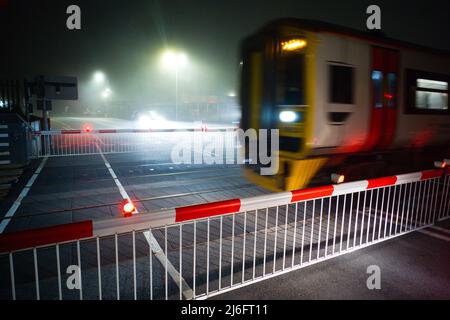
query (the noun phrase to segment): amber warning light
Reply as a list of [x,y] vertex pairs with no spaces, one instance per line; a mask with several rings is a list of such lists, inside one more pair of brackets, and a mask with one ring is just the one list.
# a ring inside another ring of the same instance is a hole
[[292,39],[290,40],[281,42],[281,47],[283,51],[293,51],[302,49],[302,48],[306,47],[307,43],[307,41],[303,39]]

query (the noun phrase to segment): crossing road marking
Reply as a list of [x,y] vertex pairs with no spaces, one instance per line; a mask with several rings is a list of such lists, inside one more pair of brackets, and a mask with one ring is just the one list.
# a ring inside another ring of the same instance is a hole
[[[152,251],[162,266],[167,266],[167,271],[171,278],[182,291],[183,295],[186,299],[193,299],[193,292],[192,290],[173,265],[169,260],[162,249],[151,231],[150,230],[143,233]],[[115,183],[116,184],[123,199],[131,201],[131,199],[115,173],[112,167],[101,150],[101,149],[97,144],[97,147],[103,160]],[[136,213],[138,212],[136,208]]]
[[42,170],[44,166],[48,159],[48,157],[44,157],[40,164],[21,192],[18,197],[10,208],[5,215],[3,220],[1,220],[0,227],[0,234],[2,234],[8,225],[11,220],[12,219],[6,219],[4,218],[9,218],[13,216],[21,204],[22,200],[25,198],[39,174]]
[[419,232],[426,235],[442,240],[449,242],[450,242],[450,237],[445,236],[437,233],[422,229],[417,231]]

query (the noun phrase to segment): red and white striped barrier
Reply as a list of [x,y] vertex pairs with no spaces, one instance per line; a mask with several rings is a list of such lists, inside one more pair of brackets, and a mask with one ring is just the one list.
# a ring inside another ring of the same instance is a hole
[[129,218],[98,221],[86,221],[12,233],[0,234],[0,253],[63,242],[71,241],[86,238],[108,236],[115,234],[124,233],[134,230],[143,230],[198,219],[247,211],[257,210],[310,200],[359,192],[379,188],[439,178],[446,175],[450,175],[450,168],[436,169],[412,173],[346,183],[271,194],[247,198],[226,200],[171,209],[167,209],[149,213],[135,215]]
[[179,132],[220,132],[233,131],[237,129],[237,127],[210,128],[205,127],[199,128],[178,128],[156,129],[111,129],[89,130],[80,130],[76,129],[72,130],[60,130],[40,131],[36,131],[32,133],[37,136],[44,135],[64,135],[87,134],[103,134],[126,133],[156,133]]

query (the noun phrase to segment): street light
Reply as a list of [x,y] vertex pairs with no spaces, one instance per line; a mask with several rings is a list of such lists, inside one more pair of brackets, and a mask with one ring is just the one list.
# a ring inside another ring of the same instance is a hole
[[110,88],[106,88],[101,94],[102,98],[106,100],[110,96],[112,92]]
[[185,66],[187,63],[187,57],[185,53],[172,51],[168,50],[170,51],[165,51],[162,57],[162,61],[165,67],[174,71],[175,73],[175,96],[176,100],[175,105],[175,120],[178,121],[178,76],[179,68]]
[[104,83],[105,79],[106,78],[104,73],[100,71],[96,71],[93,76],[93,79],[95,83],[99,84]]

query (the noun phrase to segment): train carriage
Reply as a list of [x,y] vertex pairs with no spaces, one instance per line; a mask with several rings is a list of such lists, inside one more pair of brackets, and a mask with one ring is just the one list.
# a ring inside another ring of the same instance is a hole
[[327,177],[333,172],[341,173],[351,180],[372,175],[389,174],[389,168],[402,171],[421,164],[427,157],[438,157],[448,155],[450,140],[450,110],[448,104],[448,94],[450,78],[450,53],[390,39],[380,34],[363,32],[315,21],[294,19],[281,19],[270,23],[241,43],[241,76],[240,99],[242,110],[242,128],[266,129],[273,128],[280,130],[279,172],[273,176],[259,176],[259,164],[248,164],[245,169],[246,176],[254,182],[272,190],[290,190],[302,188],[312,183],[319,177]]

